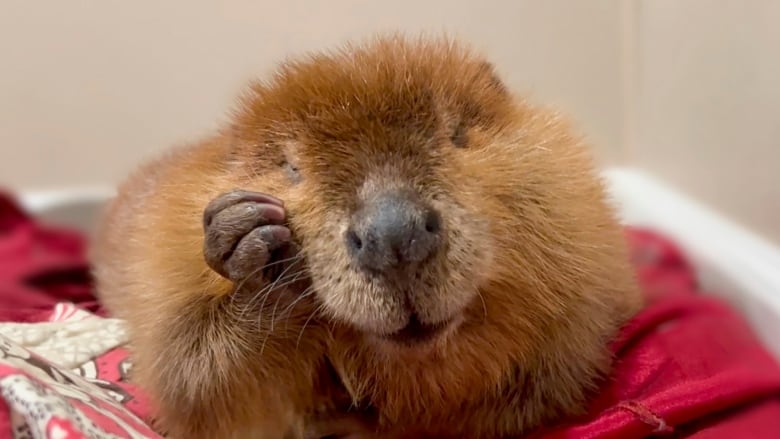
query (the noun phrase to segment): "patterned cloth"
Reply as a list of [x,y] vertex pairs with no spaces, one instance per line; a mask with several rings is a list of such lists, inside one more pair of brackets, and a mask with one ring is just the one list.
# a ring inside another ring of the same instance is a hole
[[96,356],[125,343],[127,338],[121,321],[117,319],[101,318],[67,303],[60,303],[55,306],[49,321],[37,323],[18,323],[12,322],[0,323],[0,335],[12,340],[41,357],[61,366],[71,368],[80,366]]
[[142,419],[149,417],[148,404],[141,393],[126,381],[131,368],[126,351],[121,347],[126,337],[121,325],[116,320],[97,317],[70,304],[61,303],[57,305],[47,321],[39,323],[0,324],[0,394],[5,402],[6,417],[0,423],[16,439],[50,438],[55,439],[100,438],[158,438]]

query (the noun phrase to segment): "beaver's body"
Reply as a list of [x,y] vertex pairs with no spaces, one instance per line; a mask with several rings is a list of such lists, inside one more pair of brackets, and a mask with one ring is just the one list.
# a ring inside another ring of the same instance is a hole
[[160,426],[178,438],[280,437],[303,424],[311,426],[316,413],[342,413],[350,404],[376,431],[491,438],[517,434],[582,410],[588,392],[609,367],[608,341],[637,308],[638,296],[621,234],[583,145],[557,117],[520,100],[506,90],[488,63],[452,42],[384,38],[334,54],[321,54],[284,66],[271,82],[253,85],[229,126],[210,139],[175,151],[141,169],[124,184],[106,217],[95,254],[101,298],[116,316],[126,319],[131,332],[136,378],[159,406]]

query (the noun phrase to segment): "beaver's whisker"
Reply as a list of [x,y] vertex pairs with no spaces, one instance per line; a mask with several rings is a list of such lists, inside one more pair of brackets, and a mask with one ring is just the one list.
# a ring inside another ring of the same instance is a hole
[[[285,275],[283,274],[272,283],[265,286],[254,294],[252,296],[243,306],[238,319],[242,319],[247,310],[254,308],[258,304],[255,302],[262,297],[262,302],[260,305],[260,310],[264,309],[268,297],[275,289],[282,288],[297,280],[298,279],[294,279],[305,271],[301,270]],[[293,265],[291,264],[285,271],[290,269]]]
[[296,262],[304,257],[299,253],[293,256],[279,260],[273,261],[258,267],[240,281],[234,290],[239,291],[247,281],[256,275],[261,271],[273,266],[289,262]]
[[[255,308],[257,305],[257,301],[266,294],[270,292],[274,288],[273,284],[269,284],[264,286],[257,291],[253,293],[249,296],[248,300],[240,305],[238,309],[240,310],[239,315],[242,319],[244,313],[249,309]],[[300,271],[281,277],[277,280],[285,281],[299,274],[301,272]],[[245,297],[247,295],[241,295]]]
[[299,348],[300,342],[303,335],[307,326],[311,320],[315,315],[316,314],[318,314],[319,306],[318,309],[310,313],[310,315],[305,322],[300,331],[296,341],[296,350],[300,349]]
[[[282,279],[290,279],[286,276],[294,276],[299,272],[297,271],[292,274],[287,274],[288,271],[295,266],[295,263],[291,263],[291,264],[287,266],[273,282],[266,287],[264,291],[258,294],[264,294],[263,302],[260,306],[260,310],[264,310],[267,299],[271,292],[277,288],[277,286]],[[286,281],[282,281],[283,284]],[[270,323],[273,325],[273,322]]]
[[483,321],[487,321],[488,315],[487,307],[485,299],[482,293],[478,288],[477,290],[477,294],[481,301],[483,310]]
[[[268,331],[266,331],[266,334],[261,345],[260,352],[261,357],[263,353],[267,342],[272,334],[272,330]],[[304,329],[313,315],[315,313],[312,313],[304,325]]]
[[[290,305],[288,305],[286,309],[282,311],[281,315],[287,314],[287,318],[291,315],[293,311],[295,306],[302,300],[314,294],[314,289],[312,286],[308,286]],[[289,320],[286,321],[285,331],[289,326]]]
[[[275,287],[277,290],[293,284],[306,275],[305,270],[298,270],[293,277],[293,278],[287,281],[282,284]],[[281,294],[278,295],[272,311],[270,322],[270,331],[273,331],[274,329],[276,315],[276,311],[280,301],[283,298]]]

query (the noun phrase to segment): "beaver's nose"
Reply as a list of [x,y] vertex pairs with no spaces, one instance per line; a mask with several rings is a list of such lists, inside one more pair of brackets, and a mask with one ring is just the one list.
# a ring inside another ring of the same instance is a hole
[[356,265],[362,269],[373,272],[381,272],[407,264],[421,262],[437,251],[441,244],[441,220],[438,212],[419,199],[415,194],[398,191],[385,193],[365,204],[356,214],[345,236],[347,247]]

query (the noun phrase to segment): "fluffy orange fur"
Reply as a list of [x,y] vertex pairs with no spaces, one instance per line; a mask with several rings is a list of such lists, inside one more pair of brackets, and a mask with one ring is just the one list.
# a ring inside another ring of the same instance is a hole
[[[558,114],[535,106],[510,92],[487,61],[464,45],[451,40],[386,36],[287,62],[268,81],[251,84],[228,124],[211,138],[176,149],[140,168],[121,186],[103,221],[94,255],[100,297],[113,314],[127,320],[134,362],[134,379],[150,393],[158,411],[158,427],[178,438],[265,438],[300,437],[319,411],[370,413],[371,434],[487,438],[519,436],[535,428],[581,412],[591,391],[610,369],[608,342],[641,305],[620,230],[584,143]],[[447,251],[423,269],[415,286],[421,316],[432,319],[456,315],[459,322],[430,345],[411,347],[384,342],[376,335],[396,328],[402,313],[386,296],[389,286],[372,283],[350,270],[342,236],[350,214],[376,187],[402,187],[416,191],[441,212],[448,243]],[[255,297],[236,299],[237,286],[211,270],[204,261],[203,209],[214,197],[239,187],[283,199],[290,229],[299,249],[304,287],[283,284],[265,291],[262,305]],[[298,173],[293,179],[288,171],[291,162]]]

